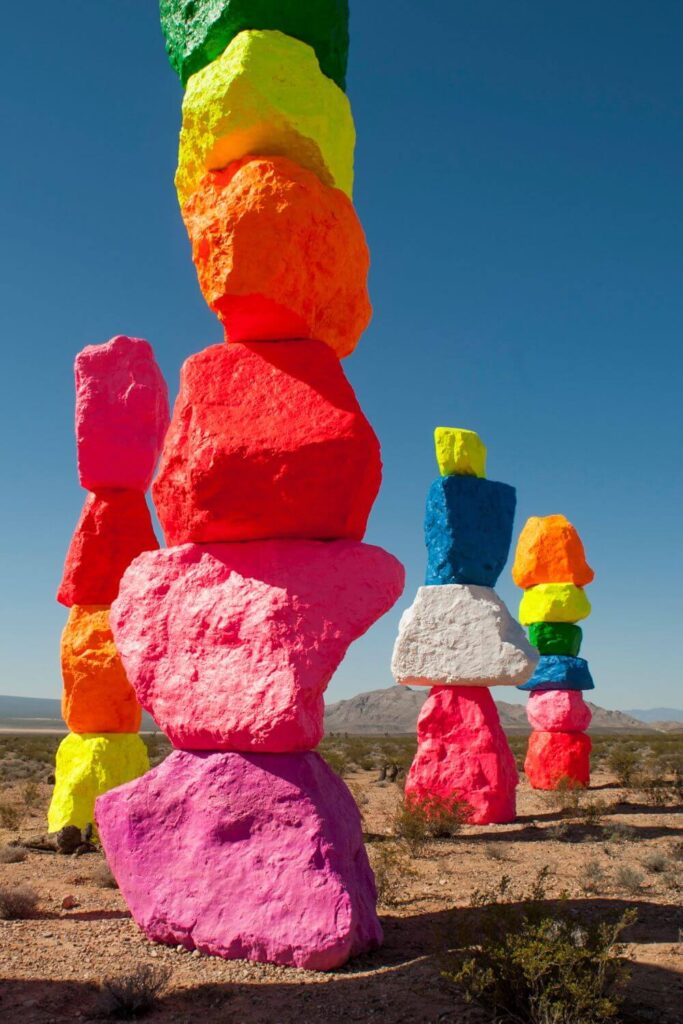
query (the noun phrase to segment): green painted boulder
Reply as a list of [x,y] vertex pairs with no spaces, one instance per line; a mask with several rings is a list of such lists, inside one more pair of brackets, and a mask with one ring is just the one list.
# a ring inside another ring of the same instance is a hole
[[581,627],[575,624],[560,622],[540,622],[529,625],[529,639],[531,644],[538,649],[541,655],[552,655],[576,657],[580,651],[583,633]]
[[317,55],[322,71],[344,90],[349,46],[349,0],[238,0],[160,0],[161,24],[170,61],[185,86],[190,76],[208,65],[221,54],[236,35],[245,30],[278,30],[312,46]]

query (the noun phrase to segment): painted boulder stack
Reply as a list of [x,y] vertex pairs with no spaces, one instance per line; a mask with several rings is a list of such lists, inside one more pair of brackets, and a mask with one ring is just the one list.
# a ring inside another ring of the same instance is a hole
[[159,455],[169,420],[168,392],[149,343],[140,339],[118,336],[103,345],[86,347],[75,360],[77,450],[80,484],[89,491],[67,555],[57,598],[70,612],[60,643],[63,684],[62,715],[71,733],[58,748],[54,791],[48,815],[48,828],[54,832],[70,824],[81,828],[94,821],[95,797],[142,774],[149,766],[145,745],[138,735],[142,711],[125,671],[111,631],[110,606],[118,594],[121,577],[130,563],[141,553],[158,547],[145,497]]
[[418,718],[418,749],[405,785],[406,801],[441,809],[463,804],[470,824],[502,823],[514,820],[518,779],[515,761],[506,738],[489,687],[496,685],[518,685],[529,679],[538,658],[522,630],[493,589],[509,555],[516,502],[514,487],[485,479],[486,449],[476,432],[452,428],[436,428],[435,439],[440,476],[429,489],[425,521],[425,536],[428,554],[426,584],[419,589],[411,607],[402,616],[392,658],[392,673],[399,684],[433,687]]
[[591,740],[585,733],[591,721],[591,713],[581,694],[595,687],[587,662],[579,656],[583,632],[578,622],[590,615],[591,607],[583,588],[593,580],[594,572],[587,563],[583,545],[577,531],[563,515],[530,517],[519,538],[512,574],[515,583],[526,590],[520,605],[520,621],[529,628],[529,639],[541,655],[533,677],[520,689],[530,692],[527,711],[532,730],[525,763],[525,772],[534,789],[552,790],[563,784],[587,786],[590,780]]
[[176,749],[160,767],[99,799],[96,818],[109,863],[136,921],[151,939],[228,958],[247,958],[312,969],[331,969],[382,941],[373,877],[363,845],[360,817],[350,792],[314,750],[323,735],[324,691],[350,645],[399,599],[405,581],[402,565],[383,549],[363,543],[367,520],[381,483],[380,445],[342,369],[340,358],[351,354],[370,318],[367,245],[350,197],[355,133],[344,86],[348,32],[348,5],[333,0],[294,4],[263,0],[161,0],[161,14],[169,55],[186,86],[176,184],[202,293],[222,324],[224,341],[187,358],[152,493],[168,548],[140,554],[126,570],[110,615],[117,648],[140,705],[151,712]]

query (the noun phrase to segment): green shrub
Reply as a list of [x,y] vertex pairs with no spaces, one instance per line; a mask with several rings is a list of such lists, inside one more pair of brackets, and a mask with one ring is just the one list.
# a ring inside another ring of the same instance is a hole
[[412,867],[406,850],[401,844],[393,842],[373,843],[371,857],[377,891],[378,903],[386,907],[393,907],[399,904],[404,895],[406,880],[416,876],[416,872]]
[[610,749],[607,756],[607,766],[615,775],[620,786],[626,788],[630,787],[639,768],[641,760],[638,750],[623,743],[619,743]]
[[458,834],[471,815],[471,809],[468,804],[455,797],[450,800],[433,799],[420,801],[404,799],[397,810],[394,820],[394,834],[405,841],[413,855],[417,855],[421,850],[425,842],[434,839],[450,838]]

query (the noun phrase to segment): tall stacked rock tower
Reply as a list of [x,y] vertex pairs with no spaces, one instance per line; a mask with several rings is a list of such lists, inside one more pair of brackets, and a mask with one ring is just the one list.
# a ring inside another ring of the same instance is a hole
[[135,918],[150,938],[231,958],[247,958],[316,969],[332,968],[381,942],[374,881],[363,846],[360,817],[348,789],[313,749],[323,737],[323,692],[350,644],[397,601],[405,584],[402,566],[389,553],[361,542],[382,477],[379,444],[340,366],[340,358],[352,353],[371,315],[366,282],[370,256],[351,200],[354,130],[344,86],[349,14],[345,2],[261,0],[161,0],[162,22],[172,62],[186,84],[176,183],[202,292],[224,326],[225,341],[188,358],[152,494],[169,548],[139,556],[126,572],[112,612],[113,633],[137,696],[178,748],[159,768],[98,800],[97,817],[108,860]]
[[433,687],[418,719],[418,749],[405,786],[406,801],[422,805],[426,810],[452,807],[455,801],[468,804],[470,823],[504,823],[515,819],[518,774],[489,689],[493,685],[518,685],[530,677],[537,659],[522,630],[493,589],[508,558],[517,496],[511,486],[485,479],[486,447],[473,431],[438,427],[435,434],[437,460],[441,474],[428,491],[425,533],[428,556],[426,585],[420,588],[413,604],[402,616],[392,662],[393,675],[399,684]]
[[591,607],[583,588],[593,580],[595,574],[587,562],[582,542],[576,530],[564,516],[530,517],[519,538],[512,574],[516,584],[526,590],[520,606],[519,620],[529,628],[529,639],[541,654],[534,676],[520,689],[530,691],[527,712],[532,729],[524,771],[534,789],[553,790],[562,782],[584,786],[589,785],[591,741],[585,732],[591,721],[591,711],[582,698],[582,691],[593,690],[594,684],[586,661],[578,656],[582,640],[582,628],[576,623],[590,615]]
[[109,607],[116,597],[124,570],[139,553],[158,548],[145,498],[169,421],[168,392],[148,342],[119,335],[104,345],[87,347],[75,358],[76,432],[80,484],[90,492],[71,542],[57,599],[71,610],[61,641],[63,689],[62,714],[71,734],[60,744],[57,756],[55,787],[47,819],[50,832],[71,825],[81,828],[94,821],[94,801],[99,794],[139,776],[149,767],[146,749],[137,733],[142,713],[117,652],[109,622]]

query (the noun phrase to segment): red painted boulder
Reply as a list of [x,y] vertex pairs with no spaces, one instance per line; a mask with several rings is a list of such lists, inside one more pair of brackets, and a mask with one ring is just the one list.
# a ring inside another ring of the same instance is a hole
[[144,495],[141,491],[123,490],[104,490],[87,497],[66,557],[62,579],[56,599],[68,608],[74,605],[110,605],[117,596],[121,577],[132,560],[144,551],[154,550],[159,548]]
[[433,803],[449,805],[454,799],[470,804],[469,824],[506,823],[514,820],[516,812],[516,789],[518,778],[515,761],[499,719],[497,708],[489,690],[482,687],[433,687],[422,709],[417,724],[418,749],[407,778],[405,789],[406,801],[427,805]]
[[143,554],[126,571],[110,619],[118,650],[138,699],[176,746],[184,749],[254,751],[273,753],[308,750],[316,746],[323,737],[324,690],[349,646],[395,603],[404,588],[404,569],[398,561],[380,548],[355,542],[269,541],[246,544],[190,545]]
[[538,790],[555,790],[560,783],[566,782],[587,788],[590,781],[590,755],[592,747],[590,737],[581,733],[573,733],[540,731],[531,733],[524,769],[531,786]]
[[118,335],[105,344],[86,346],[75,359],[76,411],[75,420],[79,477],[82,486],[91,491],[107,488],[120,488],[146,491],[150,484],[169,421],[168,390],[149,343],[141,339]]
[[270,538],[361,539],[381,481],[381,460],[378,442],[333,352],[319,340],[251,344],[215,345],[189,358],[182,368],[179,394],[153,489],[154,502],[169,546],[188,542],[243,541]]
[[176,751],[146,775],[99,798],[95,809],[98,829],[108,862],[136,922],[152,941],[181,946],[228,959],[249,959],[314,970],[328,970],[341,966],[349,957],[378,947],[383,937],[375,909],[376,889],[364,846],[359,811],[346,786],[318,754],[254,755],[212,752],[194,753]]
[[581,691],[565,690],[540,690],[531,692],[527,705],[527,717],[533,729],[542,732],[584,732],[588,727],[592,719],[592,712],[584,700]]

